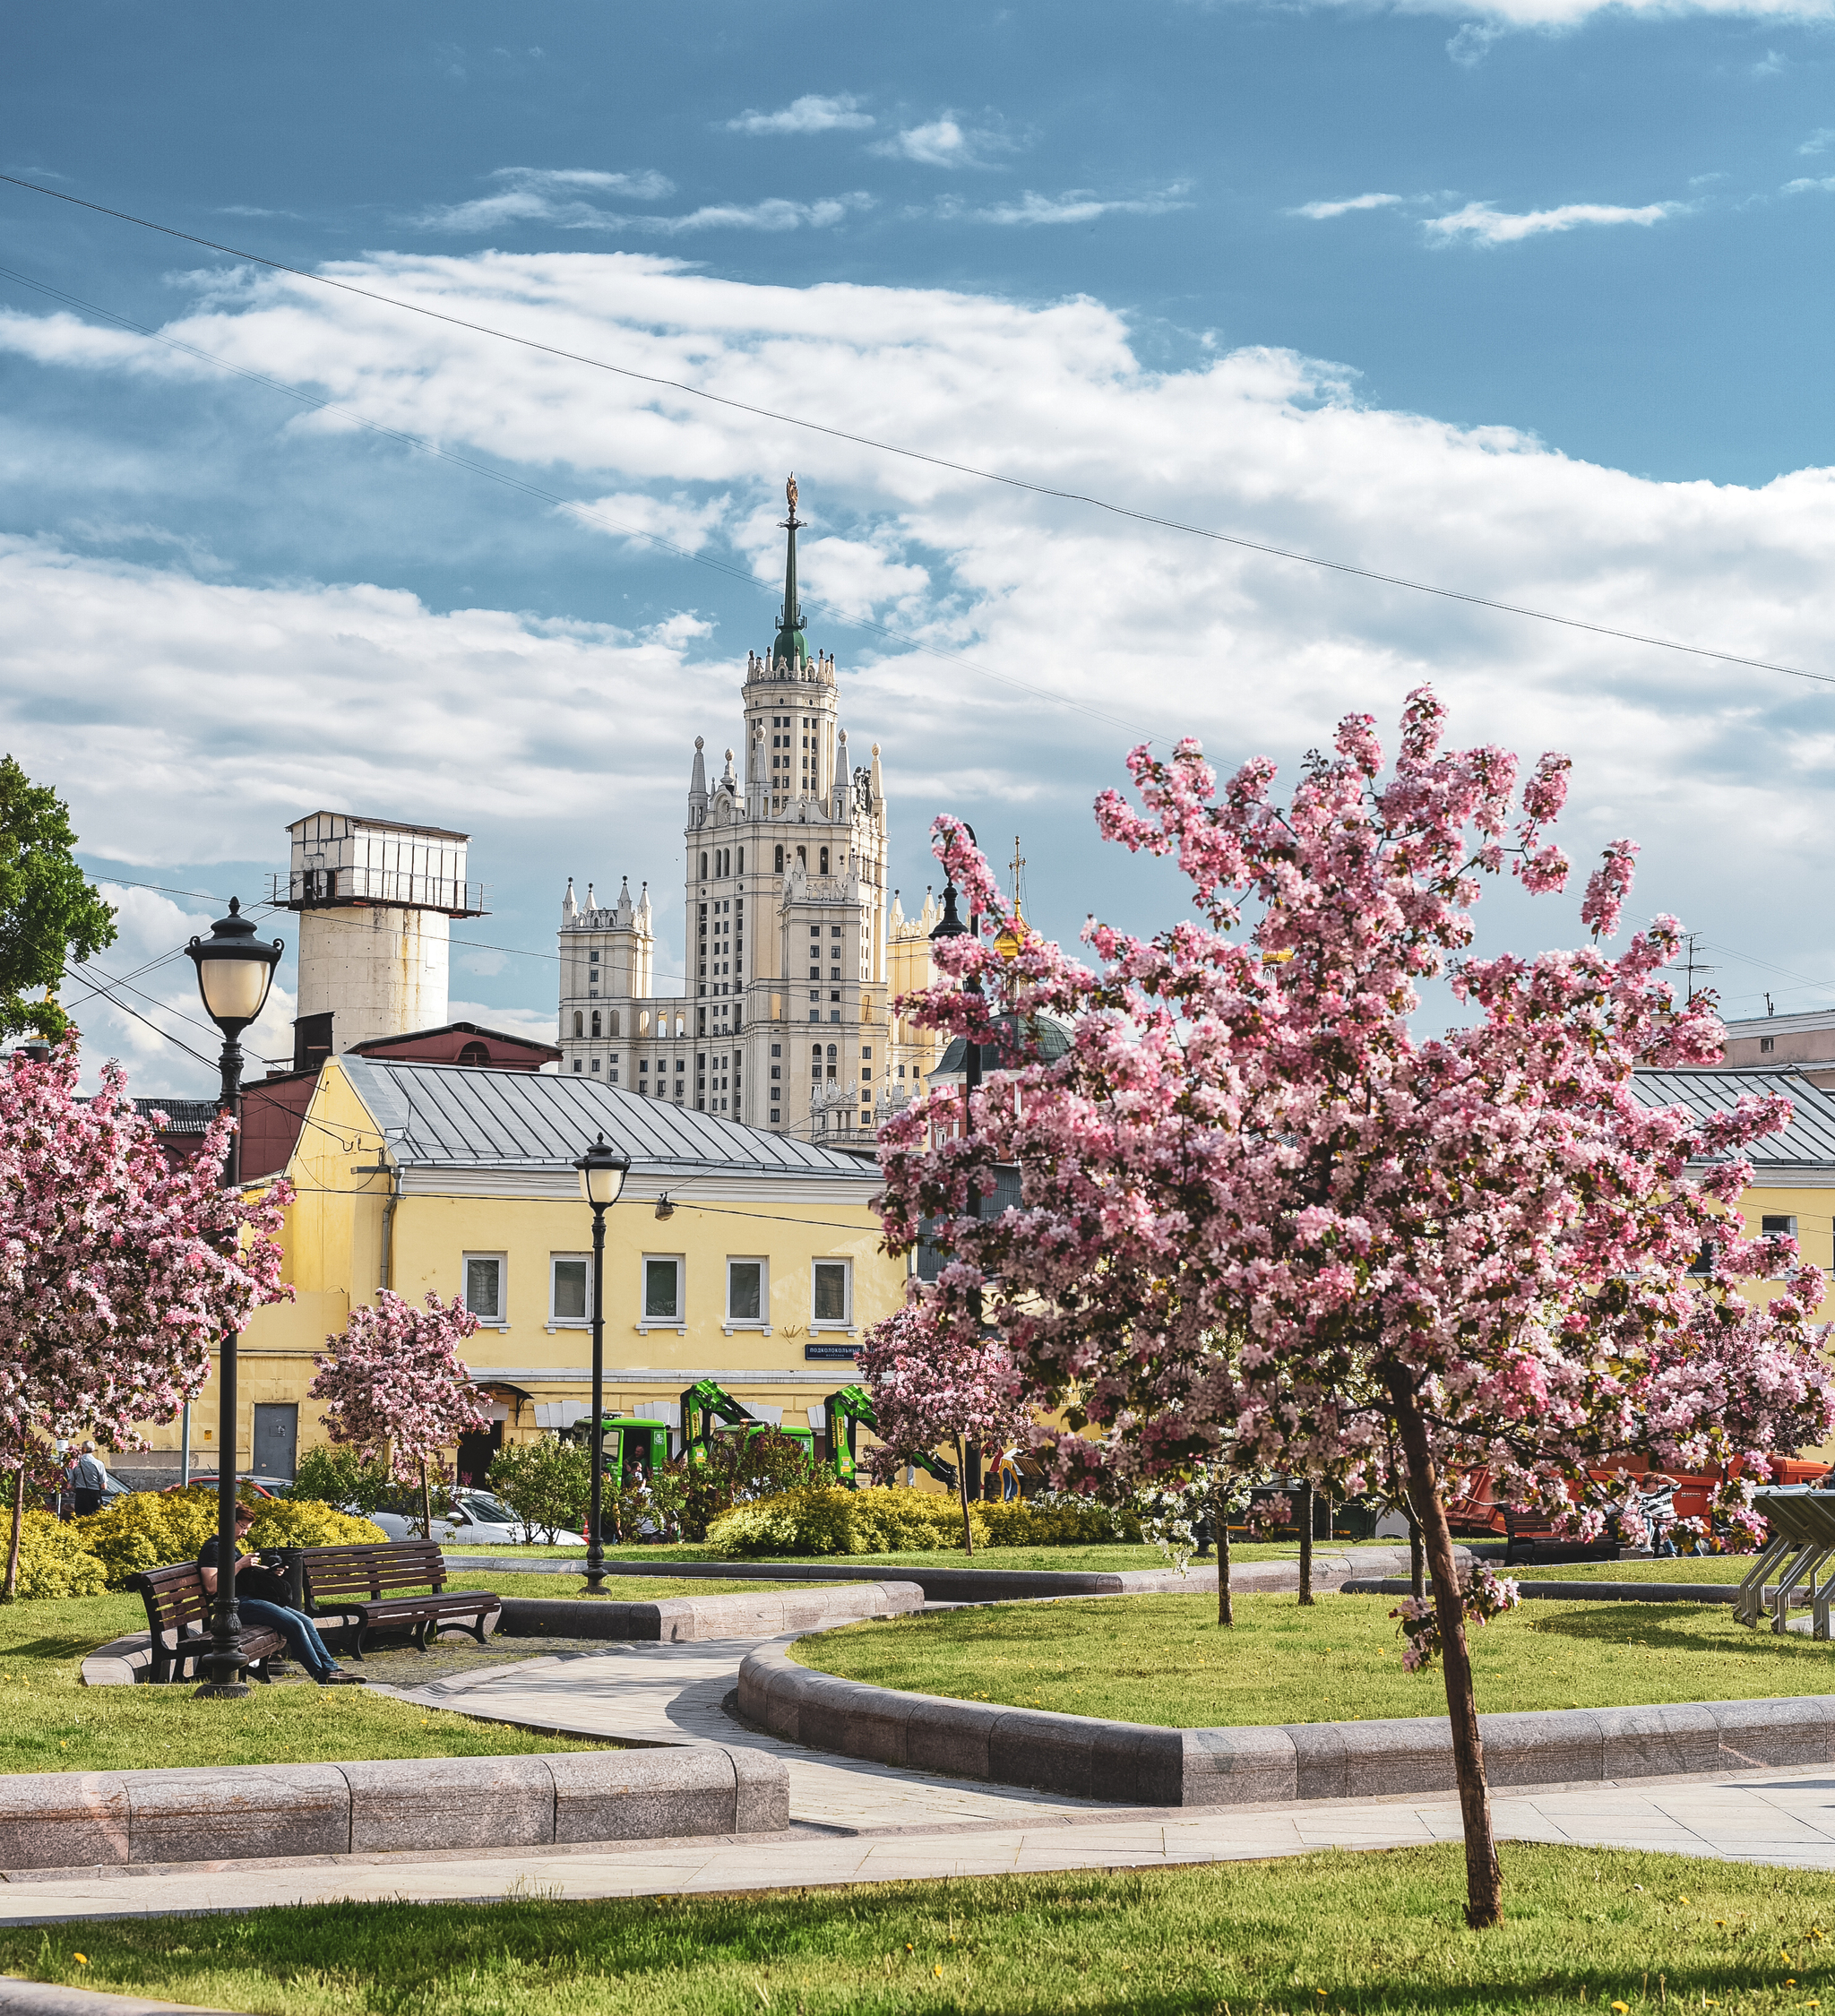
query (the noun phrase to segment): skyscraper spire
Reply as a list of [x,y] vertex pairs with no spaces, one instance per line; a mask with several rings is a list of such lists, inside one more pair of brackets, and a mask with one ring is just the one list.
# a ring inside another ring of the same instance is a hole
[[807,523],[797,516],[798,495],[796,479],[793,473],[786,483],[788,518],[780,523],[788,535],[785,595],[778,634],[771,651],[772,662],[788,661],[794,671],[800,671],[807,661],[808,653],[797,590],[796,541],[797,530]]

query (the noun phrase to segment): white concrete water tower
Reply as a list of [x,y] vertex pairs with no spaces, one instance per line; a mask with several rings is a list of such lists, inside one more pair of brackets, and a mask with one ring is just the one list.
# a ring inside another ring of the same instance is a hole
[[466,880],[469,834],[322,810],[290,823],[290,865],[284,889],[278,875],[270,900],[300,914],[294,1069],[305,1069],[366,1040],[443,1026],[448,1020],[450,920],[484,914],[484,885]]

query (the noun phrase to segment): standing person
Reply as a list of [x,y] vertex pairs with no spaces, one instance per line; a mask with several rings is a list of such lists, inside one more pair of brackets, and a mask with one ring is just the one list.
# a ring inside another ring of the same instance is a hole
[[[265,1624],[282,1633],[292,1654],[319,1685],[363,1684],[363,1677],[343,1670],[329,1652],[311,1619],[305,1613],[278,1603],[238,1594],[238,1613],[245,1622]],[[215,1597],[220,1557],[219,1538],[213,1534],[202,1546],[197,1563],[206,1595]],[[235,1514],[235,1539],[238,1550],[256,1515],[247,1505],[238,1503]],[[231,1572],[238,1574],[258,1560],[257,1555],[238,1553]]]
[[75,1516],[81,1517],[93,1514],[101,1509],[108,1480],[107,1471],[92,1441],[85,1440],[71,1474],[71,1480]]
[[1657,1471],[1647,1477],[1641,1493],[1641,1510],[1650,1533],[1653,1555],[1659,1557],[1675,1557],[1677,1552],[1673,1535],[1676,1517],[1674,1502],[1679,1481],[1663,1471]]

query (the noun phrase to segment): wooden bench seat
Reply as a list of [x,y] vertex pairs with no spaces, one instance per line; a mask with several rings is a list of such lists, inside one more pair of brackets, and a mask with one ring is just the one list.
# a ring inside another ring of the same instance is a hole
[[438,1544],[421,1540],[297,1549],[307,1612],[317,1620],[341,1619],[355,1627],[351,1652],[360,1661],[371,1633],[382,1628],[406,1626],[412,1641],[424,1650],[441,1629],[452,1628],[466,1632],[482,1647],[487,1641],[487,1622],[501,1607],[501,1598],[488,1591],[446,1591],[444,1558]]
[[[159,1684],[172,1684],[199,1677],[202,1659],[211,1649],[209,1615],[211,1599],[205,1592],[200,1570],[194,1561],[151,1569],[135,1578],[133,1586],[142,1595],[151,1641],[151,1681]],[[266,1662],[285,1654],[286,1641],[269,1626],[244,1623],[240,1630],[241,1671],[265,1684],[271,1679]]]

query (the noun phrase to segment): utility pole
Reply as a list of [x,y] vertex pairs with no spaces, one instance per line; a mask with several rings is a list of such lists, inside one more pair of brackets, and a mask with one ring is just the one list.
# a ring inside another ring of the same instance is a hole
[[1697,992],[1695,979],[1697,973],[1705,974],[1719,970],[1718,967],[1705,962],[1699,956],[1701,932],[1689,932],[1684,935],[1684,965],[1687,989],[1686,1003],[1692,1006]]

